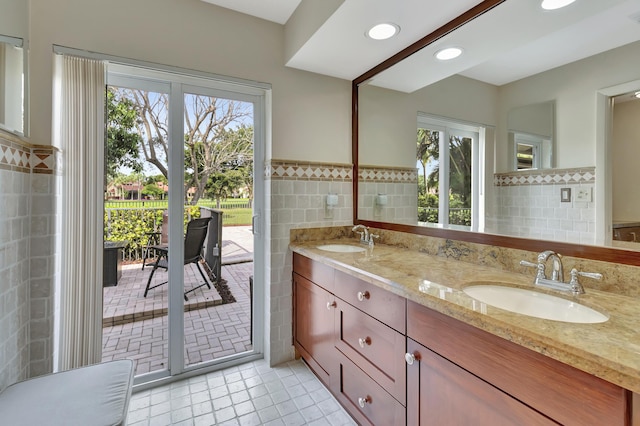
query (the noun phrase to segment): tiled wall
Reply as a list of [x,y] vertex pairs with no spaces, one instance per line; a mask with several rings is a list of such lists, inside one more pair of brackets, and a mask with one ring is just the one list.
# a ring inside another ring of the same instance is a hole
[[[595,182],[595,168],[571,169],[536,170],[498,174],[494,175],[495,215],[486,215],[486,232],[529,238],[560,241],[584,244],[595,244],[595,203],[593,202]],[[576,196],[579,190],[585,189],[591,191],[591,201],[577,201]],[[569,189],[571,194],[570,201],[565,202],[561,201],[561,191]]]
[[[293,358],[292,333],[292,287],[291,283],[292,263],[292,255],[288,247],[290,239],[290,230],[294,228],[342,226],[352,224],[352,165],[336,164],[301,163],[273,160],[266,165],[265,175],[267,190],[266,217],[270,219],[266,231],[266,239],[270,245],[270,257],[267,261],[266,275],[271,281],[266,291],[270,296],[270,304],[266,313],[270,336],[270,345],[267,355],[270,364],[274,365]],[[328,193],[338,194],[338,205],[328,213],[325,208],[325,198]]]
[[[52,367],[51,347],[52,337],[52,304],[53,244],[52,205],[54,198],[53,179],[55,178],[53,149],[32,146],[16,137],[0,132],[0,278],[0,360],[0,390],[16,381],[51,371]],[[40,239],[46,235],[49,240]]]
[[[358,201],[358,213],[360,218],[378,221],[392,221],[396,223],[415,224],[417,220],[417,189],[418,175],[416,169],[387,168],[365,166],[360,166],[358,170],[358,182],[359,186]],[[378,199],[378,195],[383,195],[383,199],[386,199],[386,204],[381,205]]]

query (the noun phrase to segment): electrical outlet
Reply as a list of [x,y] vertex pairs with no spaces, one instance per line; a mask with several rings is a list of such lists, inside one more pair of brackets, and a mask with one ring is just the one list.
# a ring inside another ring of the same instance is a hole
[[586,188],[579,188],[576,190],[575,201],[580,202],[592,202],[592,188],[584,187]]

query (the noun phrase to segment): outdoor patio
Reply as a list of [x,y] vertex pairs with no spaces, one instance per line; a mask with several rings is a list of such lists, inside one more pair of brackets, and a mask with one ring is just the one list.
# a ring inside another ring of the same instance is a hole
[[[211,290],[204,286],[188,294],[188,299],[185,303],[184,322],[186,364],[191,365],[251,350],[251,310],[249,278],[253,273],[253,263],[250,259],[253,251],[253,238],[249,227],[223,227],[223,257],[222,278],[226,285],[221,295],[212,283]],[[123,265],[122,274],[117,286],[104,288],[103,332],[103,361],[119,359],[132,359],[136,364],[135,374],[141,374],[166,368],[168,358],[167,299],[168,284],[149,290],[147,297],[143,297],[146,284],[152,268],[148,266],[142,269],[141,264]],[[186,291],[203,282],[194,264],[184,267]],[[157,269],[151,284],[166,281],[167,274],[165,270]]]

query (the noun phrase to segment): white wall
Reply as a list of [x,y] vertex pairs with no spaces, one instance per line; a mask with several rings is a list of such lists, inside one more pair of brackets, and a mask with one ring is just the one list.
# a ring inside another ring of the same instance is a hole
[[284,26],[214,6],[199,0],[139,0],[133,1],[69,0],[62,3],[45,0],[32,0],[31,21],[32,138],[34,142],[46,144],[50,142],[52,53],[53,44],[129,58],[269,83],[273,89],[273,138],[272,157],[280,159],[304,159],[329,162],[350,162],[350,82],[284,67]]
[[421,112],[494,127],[496,120],[497,90],[495,86],[461,76],[456,75],[410,94],[371,86],[362,86],[359,90],[359,162],[364,165],[377,166],[416,167],[416,143],[417,113]]
[[614,104],[613,125],[612,161],[613,195],[612,217],[614,221],[628,221],[635,222],[640,221],[640,192],[638,188],[638,183],[640,179],[640,99]]
[[27,39],[29,35],[29,0],[0,0],[0,34],[3,35],[25,39]]
[[[554,100],[556,104],[556,168],[565,168],[595,166],[595,154],[596,92],[601,89],[637,79],[640,66],[640,41],[607,52],[520,80],[500,87],[499,92],[500,104],[498,110],[498,117],[506,117],[507,112],[513,107]],[[498,122],[497,173],[510,171],[512,163],[505,130],[507,121],[503,119]]]
[[[44,0],[31,0],[31,141],[40,144],[51,144],[53,44],[77,49],[267,83],[272,85],[271,146],[267,147],[266,160],[274,159],[350,165],[351,161],[351,82],[284,67],[284,26],[211,5],[200,0],[68,0],[64,2]],[[267,322],[266,327],[271,349],[266,355],[273,364],[292,358],[291,331],[291,254],[283,242],[290,227],[327,226],[351,221],[349,213],[333,220],[322,220],[315,212],[321,206],[313,206],[302,216],[287,206],[267,201],[265,216],[268,224],[266,232],[267,240],[273,235],[279,240],[271,243],[271,252],[267,254]],[[341,185],[341,205],[351,210],[350,185]],[[267,180],[267,197],[281,194],[280,183]],[[315,192],[319,201],[325,189],[319,188]],[[257,165],[258,170],[264,169],[263,165]],[[310,189],[295,187],[301,191]]]

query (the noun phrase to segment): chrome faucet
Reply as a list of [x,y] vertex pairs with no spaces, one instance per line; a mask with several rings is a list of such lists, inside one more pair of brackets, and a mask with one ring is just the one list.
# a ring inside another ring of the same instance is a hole
[[[355,225],[352,229],[352,231],[358,233],[360,236],[360,242],[368,244],[369,242],[369,232],[367,227],[361,224],[357,224],[359,225]],[[363,230],[361,232],[357,231],[359,230]]]
[[550,258],[553,262],[553,268],[552,275],[550,279],[553,281],[563,282],[564,280],[563,265],[562,264],[561,255],[551,250],[541,252],[538,256],[538,265],[542,264],[543,268],[542,269],[543,277],[546,278],[545,267],[546,263]]
[[[597,273],[581,272],[574,268],[571,271],[571,280],[567,283],[564,282],[564,277],[562,260],[562,256],[554,251],[548,250],[540,253],[537,257],[538,264],[522,260],[519,264],[523,266],[536,267],[537,271],[534,281],[534,285],[540,286],[562,291],[570,292],[576,295],[585,293],[584,289],[577,277],[582,276],[597,279],[602,279],[602,274]],[[553,263],[553,268],[550,279],[546,277],[546,264],[551,259]]]
[[369,228],[361,224],[353,226],[352,231],[358,233],[360,236],[360,243],[368,245],[370,247],[374,247],[374,238],[379,238],[379,235],[374,234],[369,232]]

